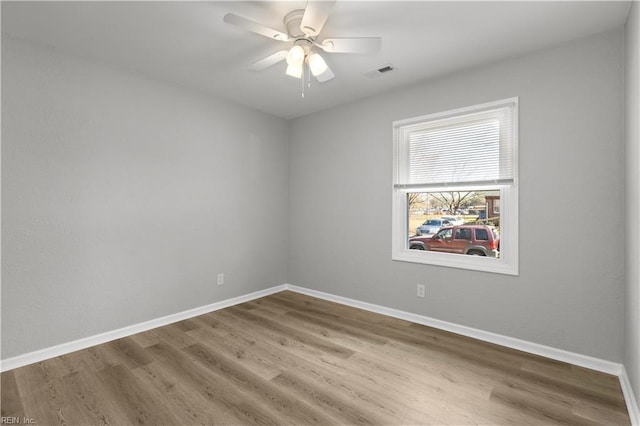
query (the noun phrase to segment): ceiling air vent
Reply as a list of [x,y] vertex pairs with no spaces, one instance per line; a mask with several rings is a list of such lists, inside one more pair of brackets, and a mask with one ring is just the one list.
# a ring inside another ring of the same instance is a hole
[[393,71],[396,69],[395,66],[390,63],[381,66],[373,70],[366,72],[364,75],[370,78],[376,78]]

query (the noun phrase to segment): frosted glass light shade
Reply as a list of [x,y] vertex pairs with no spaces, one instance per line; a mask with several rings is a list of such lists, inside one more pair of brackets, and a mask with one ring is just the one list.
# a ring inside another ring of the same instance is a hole
[[292,77],[298,78],[299,80],[302,76],[303,69],[302,67],[302,63],[298,64],[289,64],[286,70],[286,74]]
[[305,55],[304,49],[300,46],[297,45],[292,47],[289,51],[287,55],[286,61],[289,66],[301,66],[304,59]]
[[317,77],[318,76],[325,72],[329,68],[324,60],[320,55],[316,53],[312,53],[308,60],[308,64],[312,74]]

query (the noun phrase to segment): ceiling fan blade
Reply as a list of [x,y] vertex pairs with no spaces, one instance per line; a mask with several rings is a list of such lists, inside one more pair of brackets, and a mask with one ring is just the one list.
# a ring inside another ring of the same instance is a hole
[[238,15],[231,13],[229,13],[224,16],[223,21],[230,24],[237,26],[244,29],[264,36],[273,39],[281,41],[288,41],[289,39],[287,34],[281,32],[267,27],[263,25]]
[[286,59],[288,52],[287,50],[283,50],[275,53],[262,59],[257,61],[250,65],[248,69],[251,71],[261,71],[274,65],[279,62],[280,62]]
[[358,38],[332,38],[326,39],[317,45],[327,52],[336,53],[374,53],[380,50],[381,46],[381,37],[360,37]]
[[318,75],[314,75],[318,82],[322,83],[327,81],[333,79],[335,76],[331,69],[327,66],[327,68],[325,71]]
[[301,31],[308,36],[316,37],[319,34],[323,27],[335,2],[335,0],[320,1],[308,0],[300,26]]

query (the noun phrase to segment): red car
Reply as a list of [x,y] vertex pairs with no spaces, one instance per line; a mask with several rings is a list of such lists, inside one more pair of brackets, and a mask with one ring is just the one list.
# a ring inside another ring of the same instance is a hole
[[495,228],[485,225],[463,225],[459,226],[450,226],[444,227],[431,237],[427,236],[417,236],[409,239],[409,249],[423,250],[472,255],[495,257],[499,257],[499,236]]

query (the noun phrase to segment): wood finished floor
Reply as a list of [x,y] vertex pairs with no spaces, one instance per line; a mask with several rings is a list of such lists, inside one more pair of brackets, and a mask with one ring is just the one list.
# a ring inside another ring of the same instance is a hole
[[118,425],[309,424],[369,424],[384,425],[415,424],[519,424],[631,424],[617,377],[536,356],[427,327],[290,292],[281,293],[3,373],[1,379],[1,415],[32,419],[39,425]]

